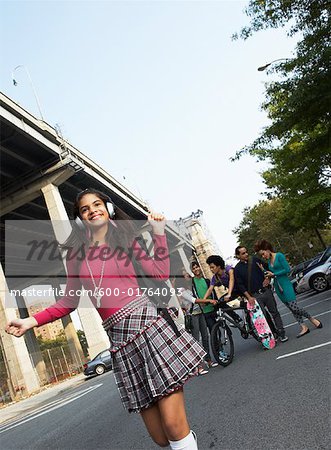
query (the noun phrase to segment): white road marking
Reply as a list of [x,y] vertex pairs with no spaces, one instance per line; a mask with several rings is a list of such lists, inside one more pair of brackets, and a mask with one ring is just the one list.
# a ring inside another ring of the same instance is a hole
[[282,359],[285,358],[298,354],[305,352],[331,344],[331,341],[328,341],[328,342],[311,347],[305,349],[290,353],[277,357],[276,360]]
[[[331,310],[328,310],[328,311],[315,315],[314,314],[314,318],[327,314],[331,312]],[[283,327],[286,328],[287,328],[294,325],[298,325],[298,322],[294,322],[289,324],[285,326]],[[306,322],[309,319],[305,319]]]
[[74,401],[82,397],[103,385],[103,382],[94,386],[92,386],[78,393],[75,393],[68,397],[67,398],[52,402],[42,407],[21,419],[16,422],[12,423],[7,426],[6,425],[0,430],[0,434],[37,418],[43,415],[53,411]]

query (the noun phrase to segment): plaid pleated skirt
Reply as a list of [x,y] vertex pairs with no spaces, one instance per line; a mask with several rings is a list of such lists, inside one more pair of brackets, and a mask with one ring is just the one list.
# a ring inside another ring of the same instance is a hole
[[124,408],[131,412],[138,412],[149,407],[163,397],[181,389],[189,377],[197,373],[197,368],[202,362],[206,352],[195,339],[181,327],[178,337],[169,323],[159,314],[155,305],[151,303],[148,297],[143,296],[134,300],[105,321],[103,325],[109,337],[111,345],[110,350],[113,356],[113,369],[116,382]]

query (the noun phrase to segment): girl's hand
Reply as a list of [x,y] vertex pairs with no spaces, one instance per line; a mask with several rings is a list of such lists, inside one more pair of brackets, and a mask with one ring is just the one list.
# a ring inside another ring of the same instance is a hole
[[27,317],[29,318],[21,319],[16,319],[9,321],[5,329],[6,333],[12,335],[16,337],[20,337],[25,334],[28,330],[39,325],[34,317]]
[[151,212],[148,215],[148,221],[151,225],[152,227],[153,234],[162,235],[164,234],[165,224],[166,226],[166,221],[164,216],[165,215],[157,213]]

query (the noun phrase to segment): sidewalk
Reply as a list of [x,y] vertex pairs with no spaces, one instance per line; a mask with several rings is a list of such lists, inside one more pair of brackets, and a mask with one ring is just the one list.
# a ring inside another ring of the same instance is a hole
[[70,388],[75,387],[83,383],[86,378],[84,374],[79,374],[64,381],[51,385],[44,387],[42,391],[35,394],[33,394],[29,397],[3,406],[0,410],[0,425],[8,421],[19,417],[24,415],[30,411],[36,408],[43,403],[59,394],[64,391]]

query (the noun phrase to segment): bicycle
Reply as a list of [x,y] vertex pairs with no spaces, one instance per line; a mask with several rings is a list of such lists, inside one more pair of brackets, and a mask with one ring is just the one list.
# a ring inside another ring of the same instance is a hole
[[[216,322],[213,326],[210,334],[211,348],[216,361],[221,365],[225,367],[232,363],[234,355],[234,345],[232,336],[232,332],[227,322],[229,322],[240,331],[242,338],[247,339],[250,335],[260,343],[260,338],[252,324],[249,315],[242,301],[240,307],[221,309],[221,303],[222,297],[218,302],[216,306],[217,310],[217,315]],[[244,310],[245,312],[242,322],[242,325],[238,323],[232,318],[225,314],[227,311]]]

